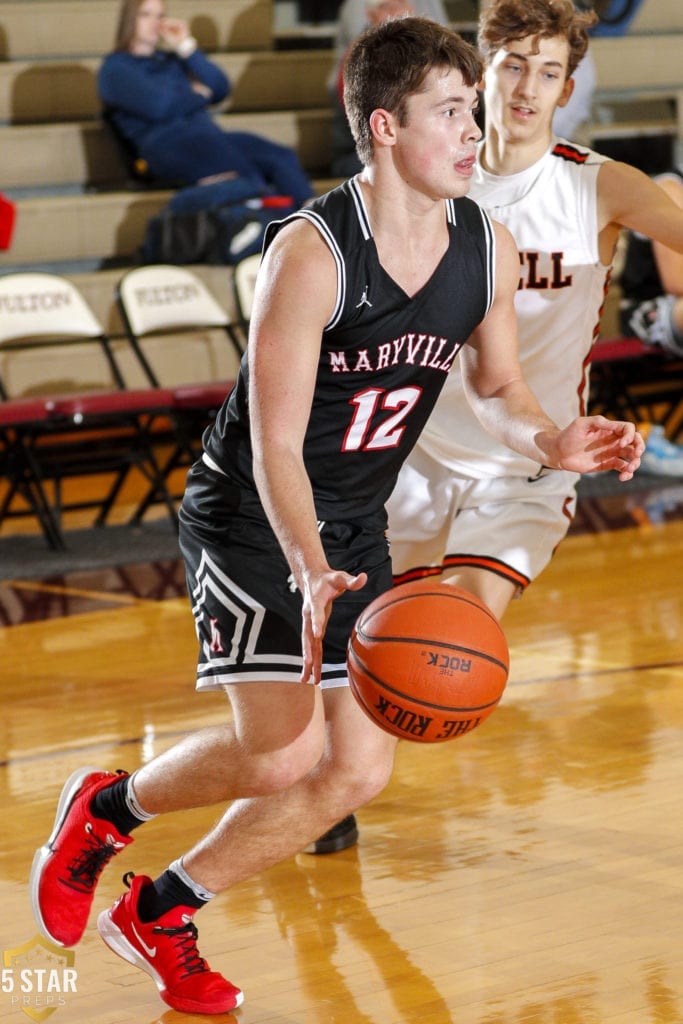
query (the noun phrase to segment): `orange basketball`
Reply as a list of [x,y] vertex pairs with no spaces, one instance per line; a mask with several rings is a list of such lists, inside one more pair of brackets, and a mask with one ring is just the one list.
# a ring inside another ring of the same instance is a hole
[[477,597],[460,588],[442,583],[421,580],[398,586],[376,598],[360,615],[349,640],[347,658],[350,687],[358,703],[376,724],[394,736],[423,743],[441,742],[456,738],[474,729],[490,715],[500,700],[508,678],[509,656],[506,639],[497,619]]

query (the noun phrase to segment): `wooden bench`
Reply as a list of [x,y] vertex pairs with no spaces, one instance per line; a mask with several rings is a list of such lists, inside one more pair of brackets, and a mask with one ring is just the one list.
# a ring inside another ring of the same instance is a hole
[[[142,242],[148,220],[168,202],[172,192],[153,189],[137,191],[124,190],[70,195],[42,195],[17,200],[16,222],[10,251],[0,251],[0,273],[25,268],[79,262],[91,264],[108,261],[127,262],[133,261]],[[313,179],[314,189],[318,195],[339,183],[339,179]],[[53,267],[60,273],[65,268]]]
[[683,6],[679,0],[646,0],[639,9],[631,25],[630,34],[676,32],[683,32]]
[[[110,130],[100,120],[6,126],[0,129],[0,140],[3,152],[2,186],[5,190],[44,187],[53,187],[57,191],[65,186],[100,188],[125,183],[126,173],[119,149]],[[253,132],[295,149],[305,170],[318,174],[330,166],[330,146],[331,108],[325,108],[219,114],[216,118],[222,129]]]
[[[0,59],[67,58],[78,56],[102,56],[113,48],[118,18],[118,4],[110,0],[36,0],[17,2],[2,0],[0,4]],[[271,49],[272,3],[267,0],[205,0],[172,0],[172,16],[187,20],[201,47],[207,51]]]
[[[232,92],[225,109],[231,112],[279,110],[314,108],[329,105],[327,82],[333,60],[331,52],[306,50],[274,52],[263,51],[220,53],[211,57],[228,75],[232,83]],[[96,78],[101,62],[100,58],[83,58],[66,61],[52,59],[39,62],[19,60],[0,65],[0,122],[11,124],[58,122],[97,118],[102,107],[97,93]]]
[[[634,105],[657,104],[661,111],[662,101],[671,105],[672,115],[666,119],[666,129],[683,141],[683,31],[663,34],[649,34],[594,38],[589,46],[596,65],[598,83],[594,98],[596,112],[611,110],[614,127],[603,126],[606,133],[616,134],[623,131],[618,123],[625,110],[628,122],[628,110]],[[642,133],[642,128],[633,125],[634,133]]]

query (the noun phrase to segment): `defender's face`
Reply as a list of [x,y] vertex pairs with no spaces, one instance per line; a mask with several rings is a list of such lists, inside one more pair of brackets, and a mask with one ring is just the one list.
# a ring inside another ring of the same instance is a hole
[[425,80],[422,91],[408,97],[406,125],[396,127],[396,160],[402,176],[407,183],[433,198],[459,197],[467,193],[475,161],[475,144],[482,135],[474,118],[478,102],[476,89],[465,84],[460,72],[452,69],[432,69]]
[[529,140],[537,139],[550,133],[552,120],[556,107],[566,105],[573,88],[573,81],[567,78],[569,44],[565,37],[537,38],[532,36],[510,42],[498,51],[484,74],[487,128],[491,127],[500,135],[508,139]]

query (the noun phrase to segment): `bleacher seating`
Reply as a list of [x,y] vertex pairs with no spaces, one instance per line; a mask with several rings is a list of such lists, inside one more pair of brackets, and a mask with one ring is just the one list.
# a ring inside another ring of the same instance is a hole
[[[68,61],[54,56],[37,61],[13,60],[0,65],[0,118],[3,143],[3,172],[0,187],[11,193],[18,203],[17,231],[11,251],[0,255],[0,272],[32,264],[53,265],[56,261],[132,259],[141,241],[147,219],[168,200],[168,193],[132,195],[126,187],[126,171],[112,136],[100,118],[100,106],[96,90],[97,56]],[[280,53],[257,50],[214,54],[216,61],[225,68],[234,84],[227,111],[216,115],[222,126],[255,131],[295,148],[304,166],[321,177],[329,164],[329,108],[325,84],[331,61],[330,53],[306,52],[304,61],[296,51]],[[0,29],[5,6],[13,9],[19,5],[0,3]],[[98,188],[98,195],[78,195]],[[51,0],[58,7],[62,0]]]
[[[6,125],[0,129],[3,146],[2,187],[6,190],[18,190],[20,194],[30,189],[50,188],[74,191],[110,188],[123,184],[125,173],[117,146],[107,127],[98,119],[23,125]],[[295,148],[303,165],[313,172],[325,171],[329,163],[329,136],[330,114],[329,105],[314,108],[218,114],[216,119],[225,130],[250,131],[266,135],[275,141]],[[50,181],[46,181],[48,165]]]
[[[68,270],[77,265],[90,269],[104,262],[132,260],[143,236],[146,220],[169,199],[165,191],[135,196],[127,186],[125,167],[112,135],[101,120],[95,79],[102,55],[111,48],[119,5],[109,0],[34,0],[30,3],[0,1],[0,65],[0,129],[3,153],[0,187],[18,203],[17,229],[11,251],[0,254],[0,273],[32,266]],[[324,178],[329,161],[329,107],[325,83],[332,59],[330,52],[276,52],[272,46],[271,22],[272,4],[266,0],[227,0],[219,5],[200,0],[176,0],[171,13],[187,18],[197,39],[229,75],[234,86],[228,105],[215,115],[223,126],[259,132],[296,149],[303,164],[310,172]]]
[[[14,124],[50,122],[99,117],[101,105],[97,94],[96,77],[101,61],[98,56],[67,59],[55,57],[38,61],[25,59],[0,63],[0,121]],[[326,80],[333,60],[329,51],[256,51],[212,53],[212,60],[224,70],[232,81],[232,91],[228,103],[231,111],[266,111],[292,108],[309,108],[327,104]],[[0,18],[4,4],[0,1]]]
[[[111,47],[118,7],[110,0],[0,0],[0,87],[0,129],[3,155],[0,188],[17,201],[19,208],[14,246],[0,257],[0,272],[63,261],[68,271],[80,260],[88,269],[101,262],[131,260],[140,243],[146,219],[168,199],[166,192],[132,193],[126,186],[125,169],[110,133],[100,119],[95,75],[102,55]],[[228,72],[233,82],[233,94],[217,118],[227,127],[253,130],[296,148],[302,162],[324,189],[327,183],[330,114],[326,86],[332,59],[331,49],[274,49],[271,27],[272,4],[265,0],[227,0],[219,5],[202,0],[170,0],[170,11],[189,20],[200,42]],[[598,68],[597,122],[592,134],[604,136],[667,131],[683,137],[683,69],[679,60],[683,35],[683,6],[675,0],[650,0],[643,5],[630,37],[593,39],[592,48]],[[637,118],[628,117],[638,100]],[[642,107],[643,102],[658,103],[658,107]]]
[[[109,51],[115,34],[118,14],[118,4],[112,0],[20,0],[2,0],[0,14],[0,59],[5,60],[83,56],[101,56]],[[200,44],[206,51],[271,49],[271,19],[272,5],[270,0],[221,0],[220,4],[203,0],[172,0],[172,15],[187,20]]]
[[589,129],[590,138],[646,136],[655,132],[673,135],[680,143],[683,139],[683,64],[680,59],[683,48],[683,24],[678,31],[592,39],[591,48],[597,71],[597,87],[594,100],[595,118]]

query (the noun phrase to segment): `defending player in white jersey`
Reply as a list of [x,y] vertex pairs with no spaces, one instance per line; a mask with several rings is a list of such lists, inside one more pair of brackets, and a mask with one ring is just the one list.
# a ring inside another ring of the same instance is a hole
[[[480,145],[469,195],[510,230],[520,252],[520,277],[516,300],[520,361],[525,377],[549,415],[561,424],[586,411],[589,354],[597,332],[620,228],[629,227],[683,252],[683,212],[641,171],[555,137],[551,129],[555,110],[568,102],[573,90],[572,75],[589,46],[587,31],[596,15],[577,12],[572,0],[493,0],[480,16],[479,49],[485,63],[486,135]],[[395,583],[431,576],[471,590],[501,618],[509,602],[545,568],[569,527],[575,508],[577,474],[535,463],[495,440],[480,424],[465,398],[461,366],[455,365],[419,441],[402,468],[387,507]],[[357,841],[356,819],[352,814],[311,845],[307,852],[326,853],[346,848]]]
[[[520,280],[515,302],[519,325],[520,360],[526,378],[547,412],[561,424],[586,410],[590,351],[597,332],[617,239],[622,226],[633,229],[683,251],[683,211],[638,170],[552,136],[553,111],[567,102],[572,92],[572,73],[585,52],[593,15],[579,14],[570,0],[495,0],[480,18],[479,45],[485,64],[486,131],[469,195],[512,232],[520,252]],[[396,580],[432,575],[475,592],[500,618],[512,598],[540,573],[567,532],[574,509],[577,475],[532,462],[490,438],[465,400],[462,374],[456,365],[418,443],[401,472],[389,505],[391,549]]]

